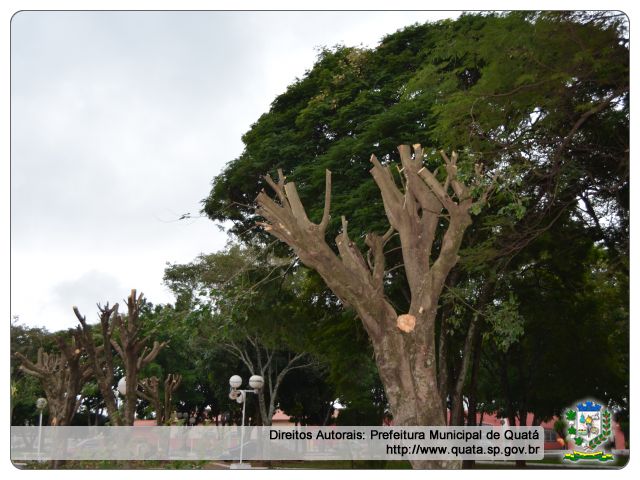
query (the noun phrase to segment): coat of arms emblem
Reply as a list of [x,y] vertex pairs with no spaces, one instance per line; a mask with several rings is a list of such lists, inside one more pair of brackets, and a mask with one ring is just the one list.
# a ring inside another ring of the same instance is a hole
[[608,461],[613,459],[613,455],[597,450],[612,439],[612,423],[611,412],[598,403],[590,401],[586,401],[577,404],[575,409],[570,409],[565,412],[565,418],[567,422],[567,438],[575,444],[575,448],[573,452],[564,456],[564,459],[573,461],[582,460],[591,460]]

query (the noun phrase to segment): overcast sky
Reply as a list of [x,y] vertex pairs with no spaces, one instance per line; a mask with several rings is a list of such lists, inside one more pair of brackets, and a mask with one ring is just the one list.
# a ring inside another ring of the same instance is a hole
[[134,286],[154,303],[173,302],[172,294],[161,284],[165,262],[188,262],[200,253],[223,248],[228,236],[208,219],[176,221],[183,213],[199,214],[201,200],[207,196],[212,178],[243,151],[241,137],[286,87],[313,65],[318,47],[338,44],[376,46],[382,36],[412,23],[458,16],[457,12],[22,12],[13,17],[11,32],[12,153],[11,158],[11,312],[20,322],[54,331],[76,325],[71,306],[77,304],[90,321],[96,320],[96,302],[121,301]]

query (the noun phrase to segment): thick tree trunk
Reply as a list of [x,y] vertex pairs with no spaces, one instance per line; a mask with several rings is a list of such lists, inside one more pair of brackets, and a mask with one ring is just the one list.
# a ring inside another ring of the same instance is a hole
[[390,403],[395,425],[445,425],[445,418],[435,395],[439,395],[435,364],[432,360],[430,366],[424,359],[427,347],[423,342],[417,343],[410,338],[404,339],[399,335],[387,336],[374,346],[379,373],[385,387],[385,391]]
[[125,359],[126,381],[126,390],[124,406],[124,425],[131,426],[134,424],[138,395],[137,394],[138,378],[137,359],[137,355],[134,357],[129,356]]
[[[393,329],[386,335],[373,342],[375,356],[378,369],[393,416],[393,425],[398,426],[446,426],[446,419],[439,400],[440,396],[435,358],[434,336],[429,334],[430,328],[425,328],[425,336],[403,333],[397,329]],[[433,461],[411,460],[412,467],[421,469],[434,468],[456,469],[461,467],[460,461]],[[388,311],[384,318],[377,319],[382,323],[396,323],[396,314]],[[417,319],[434,326],[435,316],[429,319],[424,315]]]
[[105,405],[109,419],[110,426],[118,426],[122,425],[122,421],[119,410],[118,410],[116,397],[114,395],[111,385],[107,385],[105,381],[98,380],[98,386],[105,403]]

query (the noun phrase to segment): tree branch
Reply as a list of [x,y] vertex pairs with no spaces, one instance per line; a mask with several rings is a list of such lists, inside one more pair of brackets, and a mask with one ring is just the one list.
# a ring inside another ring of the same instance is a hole
[[330,220],[331,193],[332,186],[331,179],[331,171],[327,169],[325,172],[325,197],[323,215],[319,227],[320,233],[324,236],[327,227]]

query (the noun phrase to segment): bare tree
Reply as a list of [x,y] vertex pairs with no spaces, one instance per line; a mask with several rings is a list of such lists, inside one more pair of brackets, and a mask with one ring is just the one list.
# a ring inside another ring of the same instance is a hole
[[140,380],[138,383],[139,388],[137,393],[139,397],[148,401],[153,407],[156,413],[156,419],[157,425],[164,425],[170,418],[173,409],[171,401],[173,392],[178,388],[182,380],[182,376],[178,374],[168,374],[164,382],[164,386],[162,394],[163,400],[161,402],[160,382],[158,378],[154,376]]
[[[319,224],[312,223],[308,218],[293,182],[286,183],[281,169],[277,183],[268,175],[264,178],[277,195],[278,203],[263,191],[257,196],[258,212],[268,223],[260,223],[264,229],[290,246],[305,265],[317,271],[340,300],[356,310],[372,342],[378,368],[391,407],[395,425],[446,425],[446,413],[442,403],[444,385],[439,385],[436,354],[435,325],[438,302],[448,275],[459,258],[458,254],[465,231],[472,221],[470,213],[475,204],[480,205],[486,202],[491,188],[481,188],[481,165],[476,166],[475,185],[465,184],[458,175],[457,156],[455,152],[449,157],[441,151],[447,176],[442,182],[423,165],[423,150],[420,145],[408,146],[398,146],[402,167],[403,188],[398,187],[388,166],[381,164],[375,156],[370,156],[373,167],[370,171],[381,193],[390,228],[384,235],[369,233],[364,239],[369,249],[366,258],[348,234],[348,221],[342,216],[342,230],[336,239],[338,254],[327,244],[325,236],[330,217],[331,189],[331,172],[327,170],[324,212]],[[384,295],[385,261],[384,246],[395,230],[399,235],[405,272],[411,296],[409,311],[404,313],[396,311]],[[456,468],[460,462],[436,461],[432,462],[412,462],[414,466]],[[439,225],[443,221],[447,221],[437,255],[431,255]],[[472,196],[472,188],[483,191],[476,200]]]
[[160,351],[166,346],[167,342],[154,341],[151,349],[147,346],[150,340],[150,335],[142,337],[142,323],[140,317],[141,309],[144,304],[143,294],[137,295],[136,289],[132,289],[126,302],[128,311],[127,315],[124,319],[120,314],[115,315],[113,322],[117,334],[110,338],[111,344],[123,361],[126,375],[126,385],[124,419],[124,425],[133,425],[137,401],[138,379],[139,372],[156,358]]
[[21,362],[20,369],[27,374],[34,376],[39,379],[47,397],[50,416],[50,425],[55,426],[64,426],[70,424],[80,405],[80,399],[79,395],[84,385],[92,374],[91,367],[83,361],[83,353],[75,336],[69,344],[61,336],[57,336],[56,340],[61,353],[46,353],[42,347],[38,350],[37,359],[35,364],[18,351],[14,354]]
[[[223,348],[228,352],[243,362],[252,375],[259,375],[263,377],[265,382],[264,388],[257,393],[263,426],[270,426],[277,406],[277,399],[278,391],[286,375],[293,370],[308,367],[312,365],[308,360],[308,353],[289,354],[284,361],[279,364],[278,351],[265,345],[257,336],[246,335],[246,345],[235,342],[228,342],[223,344]],[[268,405],[264,393],[268,391],[269,399]]]
[[[147,365],[154,360],[166,343],[154,341],[152,349],[147,347],[151,336],[142,337],[142,324],[140,318],[140,310],[144,303],[143,294],[137,295],[134,288],[126,301],[128,311],[125,319],[118,313],[118,303],[110,308],[108,302],[104,308],[99,305],[102,342],[101,346],[97,344],[92,329],[86,322],[86,318],[81,315],[77,307],[72,308],[81,325],[78,328],[80,339],[87,352],[93,368],[99,388],[104,399],[110,419],[111,425],[133,425],[135,409],[137,402],[138,372]],[[125,398],[124,419],[118,410],[116,393],[113,388],[114,382],[114,359],[112,348],[123,361],[127,383]]]
[[90,364],[108,413],[111,425],[117,426],[122,425],[122,420],[118,410],[116,393],[113,388],[114,382],[114,359],[111,344],[111,339],[115,325],[113,320],[118,314],[118,303],[110,307],[108,303],[103,307],[98,303],[102,343],[101,345],[97,343],[92,327],[87,324],[86,317],[82,316],[78,308],[74,305],[73,310],[81,325],[77,327],[79,340],[88,354]]

